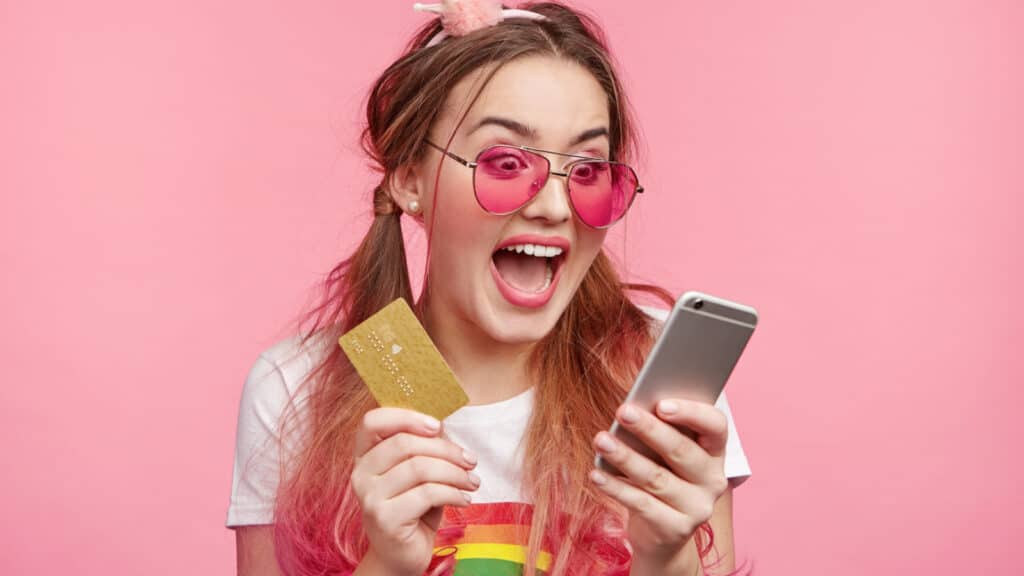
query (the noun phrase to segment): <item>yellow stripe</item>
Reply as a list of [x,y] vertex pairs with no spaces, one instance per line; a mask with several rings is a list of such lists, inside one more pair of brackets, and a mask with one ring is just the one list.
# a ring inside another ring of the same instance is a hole
[[[497,559],[520,563],[525,565],[526,559],[526,547],[512,544],[480,543],[460,543],[454,545],[457,549],[455,555],[456,559]],[[551,562],[551,554],[541,550],[537,560],[537,568],[548,572]],[[435,552],[444,549],[438,547]]]

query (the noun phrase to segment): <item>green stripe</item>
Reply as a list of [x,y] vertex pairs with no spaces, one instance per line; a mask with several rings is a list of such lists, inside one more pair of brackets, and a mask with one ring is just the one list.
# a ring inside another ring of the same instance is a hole
[[[496,559],[474,558],[465,558],[457,561],[453,576],[522,576],[523,565],[519,563],[505,560]],[[544,574],[544,571],[537,570],[538,574]]]

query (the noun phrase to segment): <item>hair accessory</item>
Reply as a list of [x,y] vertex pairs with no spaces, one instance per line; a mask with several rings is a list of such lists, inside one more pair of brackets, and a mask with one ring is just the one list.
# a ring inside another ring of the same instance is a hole
[[407,211],[412,214],[418,214],[420,211],[420,206],[417,200],[413,200],[409,202],[407,207]]
[[438,4],[428,4],[416,3],[412,6],[416,11],[436,13],[441,19],[443,30],[437,34],[427,43],[426,47],[434,46],[449,36],[462,36],[482,28],[495,25],[507,18],[525,18],[535,20],[547,20],[544,15],[532,11],[517,9],[502,9],[500,0],[443,0]]

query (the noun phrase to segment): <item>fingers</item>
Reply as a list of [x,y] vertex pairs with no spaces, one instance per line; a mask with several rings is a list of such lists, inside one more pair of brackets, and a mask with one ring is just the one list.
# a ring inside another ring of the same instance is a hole
[[384,507],[389,510],[400,511],[402,516],[413,517],[421,517],[433,508],[446,505],[460,507],[467,507],[471,501],[471,496],[450,485],[434,483],[424,483],[387,501]]
[[[358,451],[351,477],[352,486],[362,505],[378,509],[386,502],[426,484],[446,485],[458,492],[462,490],[477,490],[480,480],[468,471],[477,465],[475,457],[451,441],[427,430],[428,417],[413,411],[390,408],[379,408],[366,413],[362,427],[357,434]],[[401,516],[408,517],[408,510],[399,510]],[[465,503],[465,497],[459,501]]]
[[440,432],[441,426],[440,422],[430,416],[410,410],[398,408],[383,407],[371,410],[364,415],[362,424],[357,433],[355,441],[355,457],[360,457],[383,440],[399,432],[406,432],[426,436],[435,436]]
[[[630,405],[621,406],[617,413],[619,423],[662,457],[669,468],[678,475],[691,482],[716,486],[721,483],[718,477],[722,475],[725,436],[728,432],[724,414],[712,406],[695,402],[676,400],[677,410],[671,416],[691,413],[690,407],[682,408],[684,401],[693,404],[693,412],[698,414],[699,421],[693,428],[697,435],[697,440],[692,439],[674,426],[646,411]],[[716,456],[703,447],[706,443],[716,447],[720,442],[723,446]],[[723,419],[721,430],[717,428],[715,412]],[[678,418],[680,424],[689,424],[695,418]],[[720,439],[712,436],[723,435]]]
[[[610,433],[602,431],[595,437],[594,448],[610,463],[624,475],[628,484],[677,510],[686,511],[690,510],[694,502],[698,502],[704,497],[705,493],[701,486],[687,482],[671,471],[649,459],[616,439]],[[625,495],[631,495],[632,491],[625,491]],[[618,492],[623,492],[624,488],[617,488]],[[639,495],[633,495],[635,500]]]
[[480,486],[480,479],[475,474],[441,459],[424,456],[415,456],[401,462],[376,480],[373,490],[380,499],[391,499],[424,484],[442,484],[463,490],[474,491]]
[[724,456],[728,433],[728,420],[723,412],[711,404],[683,399],[667,399],[659,402],[656,408],[657,416],[662,420],[671,424],[684,426],[697,433],[698,437],[698,443],[713,457]]
[[[634,406],[624,405],[616,412],[619,423],[666,461],[664,467],[603,431],[595,436],[594,448],[613,466],[625,475],[622,479],[591,470],[591,479],[600,490],[618,501],[630,511],[630,524],[636,519],[643,521],[654,545],[673,547],[688,540],[700,525],[710,519],[717,499],[726,489],[728,484],[724,473],[724,449],[727,432],[727,422],[724,415],[712,406],[676,400],[674,406],[661,406],[658,416]],[[696,441],[677,428],[676,424],[686,426],[696,433]]]
[[699,498],[678,508],[656,498],[642,488],[632,485],[624,480],[592,470],[591,479],[598,488],[621,503],[629,510],[631,517],[636,516],[646,521],[654,532],[655,541],[645,543],[651,546],[657,546],[687,540],[694,532],[698,526],[710,518],[711,510],[703,504],[708,498]]
[[367,499],[360,503],[365,521],[372,526],[387,533],[395,532],[397,527],[405,524],[411,519],[422,518],[435,509],[434,517],[430,522],[436,526],[437,518],[436,510],[444,506],[467,507],[472,499],[469,495],[452,486],[434,483],[424,483],[391,499]]
[[399,432],[383,440],[362,456],[360,464],[369,473],[375,475],[381,475],[394,467],[404,460],[416,455],[427,456],[447,461],[466,469],[472,469],[476,463],[476,457],[445,438],[425,437],[404,432]]

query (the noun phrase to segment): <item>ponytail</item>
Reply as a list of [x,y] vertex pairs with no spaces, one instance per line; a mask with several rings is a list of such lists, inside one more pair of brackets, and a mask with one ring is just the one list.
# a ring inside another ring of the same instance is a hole
[[362,529],[360,509],[349,482],[354,464],[351,454],[355,431],[366,412],[376,407],[376,402],[336,343],[339,337],[397,298],[405,298],[412,306],[413,300],[400,219],[402,212],[382,186],[374,188],[374,218],[368,231],[352,255],[333,268],[324,281],[321,302],[298,320],[300,327],[312,318],[314,322],[310,330],[303,333],[299,348],[315,337],[324,344],[325,360],[317,364],[301,385],[309,388],[308,414],[301,415],[294,401],[288,404],[282,416],[281,431],[282,438],[291,431],[303,430],[299,454],[286,454],[282,441],[280,478],[274,523],[275,554],[284,573],[293,576],[344,574],[356,567],[370,545]]

